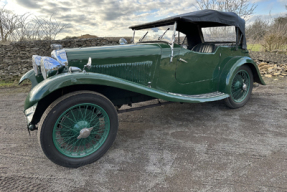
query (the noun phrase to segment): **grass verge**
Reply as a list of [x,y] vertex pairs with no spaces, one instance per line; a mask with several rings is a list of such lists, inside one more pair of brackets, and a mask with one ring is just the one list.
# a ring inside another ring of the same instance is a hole
[[262,51],[262,46],[259,44],[247,44],[247,49],[253,51],[257,52]]
[[21,85],[18,85],[18,81],[14,80],[16,81],[1,81],[0,79],[0,88],[5,88],[20,87],[30,85],[32,84],[28,81],[24,81]]

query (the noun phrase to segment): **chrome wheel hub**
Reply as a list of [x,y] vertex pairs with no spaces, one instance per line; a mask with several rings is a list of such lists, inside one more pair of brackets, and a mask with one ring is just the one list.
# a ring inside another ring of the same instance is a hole
[[85,138],[89,137],[91,132],[93,128],[93,127],[89,128],[83,128],[80,132],[79,137],[78,135],[77,139]]
[[244,82],[242,88],[244,91],[247,91],[247,86]]

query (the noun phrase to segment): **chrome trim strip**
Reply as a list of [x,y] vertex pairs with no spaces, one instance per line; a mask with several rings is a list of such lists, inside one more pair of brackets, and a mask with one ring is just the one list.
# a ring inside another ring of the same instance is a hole
[[70,68],[69,66],[69,71],[70,73],[77,72],[81,72],[82,70],[80,68],[71,66]]
[[168,92],[168,94],[169,94],[182,97],[198,98],[209,98],[223,96],[227,94],[220,92],[216,91],[218,92],[207,93],[205,94],[191,95],[181,94]]
[[175,22],[174,25],[173,33],[172,40],[171,51],[171,55],[170,62],[172,62],[173,58],[174,54],[173,56],[174,52],[174,48],[175,34],[177,26],[177,22]]
[[135,44],[134,37],[135,39],[135,30],[133,30],[133,35],[132,44]]
[[189,63],[187,61],[181,58],[178,60],[181,61],[185,63]]

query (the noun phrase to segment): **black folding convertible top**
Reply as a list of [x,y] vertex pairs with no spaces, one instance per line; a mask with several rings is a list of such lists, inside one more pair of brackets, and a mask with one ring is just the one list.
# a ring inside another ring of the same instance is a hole
[[246,49],[245,28],[245,20],[239,17],[236,13],[230,12],[224,12],[213,10],[205,9],[207,10],[203,10],[187,13],[174,16],[164,19],[152,22],[139,25],[131,26],[130,29],[136,30],[155,27],[173,24],[177,20],[177,30],[184,33],[188,33],[189,31],[199,27],[200,28],[208,27],[229,26],[234,26],[238,28],[239,32],[237,35],[237,41],[241,43],[243,49]]

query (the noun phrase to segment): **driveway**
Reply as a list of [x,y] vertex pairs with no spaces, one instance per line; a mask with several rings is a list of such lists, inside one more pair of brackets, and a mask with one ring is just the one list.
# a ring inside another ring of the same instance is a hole
[[[277,81],[270,79],[266,80],[269,85],[255,87],[250,101],[242,108],[233,110],[226,108],[223,102],[215,102],[199,104],[183,104],[175,103],[163,106],[119,114],[119,131],[114,144],[100,160],[92,164],[76,169],[71,169],[58,166],[54,164],[45,157],[38,144],[36,135],[37,131],[32,132],[30,137],[27,131],[25,118],[22,112],[25,98],[29,89],[28,87],[0,89],[0,191],[157,191],[229,191],[287,191],[287,77]],[[157,101],[150,101],[151,104]]]

